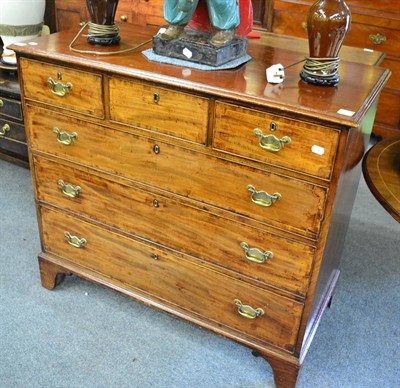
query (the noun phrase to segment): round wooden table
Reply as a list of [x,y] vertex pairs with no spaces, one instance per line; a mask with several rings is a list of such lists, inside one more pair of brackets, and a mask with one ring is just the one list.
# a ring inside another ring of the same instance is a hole
[[364,157],[362,166],[364,177],[369,188],[375,197],[388,212],[400,223],[400,136],[393,137],[385,139],[377,143],[368,151]]

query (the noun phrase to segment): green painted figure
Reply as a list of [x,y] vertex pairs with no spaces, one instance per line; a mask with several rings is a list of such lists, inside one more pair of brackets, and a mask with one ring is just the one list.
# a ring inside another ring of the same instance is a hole
[[[211,38],[210,43],[216,46],[221,46],[231,41],[235,35],[235,29],[239,26],[240,20],[238,0],[205,0],[207,6],[209,19],[212,25],[216,31]],[[184,28],[190,21],[198,6],[199,0],[164,0],[163,15],[169,26],[162,36],[165,39],[172,39],[176,38],[183,32]]]

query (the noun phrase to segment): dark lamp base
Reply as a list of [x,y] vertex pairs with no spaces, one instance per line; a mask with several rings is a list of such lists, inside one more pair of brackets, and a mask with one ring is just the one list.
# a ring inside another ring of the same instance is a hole
[[88,36],[87,38],[88,42],[94,45],[104,46],[108,46],[115,45],[119,44],[120,39],[120,35],[108,35],[106,36]]
[[325,76],[312,75],[302,70],[300,73],[300,78],[305,82],[311,84],[323,86],[337,86],[340,80],[338,73],[332,74],[333,75],[327,77]]

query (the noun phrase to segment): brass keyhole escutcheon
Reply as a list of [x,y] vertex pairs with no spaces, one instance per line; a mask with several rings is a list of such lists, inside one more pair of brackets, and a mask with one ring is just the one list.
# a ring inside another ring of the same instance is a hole
[[153,96],[153,102],[157,104],[158,102],[159,104],[160,99],[160,95],[158,93],[154,93]]
[[159,207],[159,203],[158,200],[154,199],[153,201],[153,205],[156,209],[157,208]]
[[154,145],[153,148],[153,150],[155,154],[159,154],[160,152],[160,147],[158,145]]

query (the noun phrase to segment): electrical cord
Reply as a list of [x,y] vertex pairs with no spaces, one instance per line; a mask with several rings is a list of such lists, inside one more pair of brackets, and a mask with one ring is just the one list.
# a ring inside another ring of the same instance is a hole
[[82,34],[85,28],[89,26],[88,34],[83,36],[88,37],[95,37],[108,36],[114,34],[118,34],[119,28],[117,24],[109,25],[101,25],[93,23],[89,21],[90,22],[85,23],[71,42],[69,46],[70,50],[78,53],[100,55],[113,55],[131,52],[147,44],[153,40],[149,39],[133,47],[127,48],[127,49],[110,52],[102,52],[91,50],[80,50],[73,47],[73,46],[77,40]]
[[[318,77],[331,77],[333,73],[337,71],[339,65],[339,61],[340,61],[339,57],[327,58],[322,58],[306,57],[306,63],[304,64],[303,71],[308,74],[313,75],[318,71]],[[327,71],[327,73],[323,75],[323,71]]]

